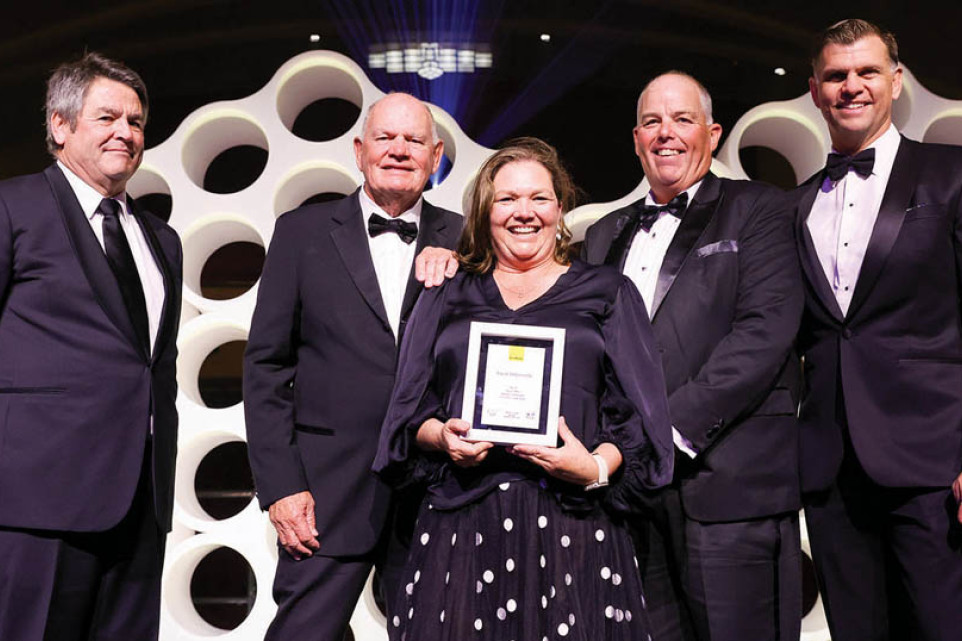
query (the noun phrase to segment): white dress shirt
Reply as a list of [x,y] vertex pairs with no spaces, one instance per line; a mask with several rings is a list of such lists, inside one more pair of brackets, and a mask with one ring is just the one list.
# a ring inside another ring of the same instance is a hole
[[[151,350],[155,344],[165,300],[164,280],[142,230],[134,217],[129,212],[125,194],[114,199],[121,205],[120,222],[128,241],[144,292],[149,328]],[[96,211],[104,197],[92,187],[86,183],[62,163],[57,163],[71,187],[101,247],[104,249],[103,216]]]
[[[672,240],[681,222],[680,218],[667,212],[661,212],[649,231],[639,228],[631,244],[624,266],[624,274],[633,281],[641,294],[650,318],[652,317],[654,296],[662,263]],[[676,447],[691,458],[697,456],[692,443],[672,426],[673,440]],[[698,181],[687,190],[689,208],[693,201],[702,181]],[[658,203],[650,191],[645,200],[645,206],[655,206],[663,203]]]
[[825,177],[814,202],[807,223],[819,261],[843,314],[847,314],[868,244],[878,216],[881,204],[901,139],[895,125],[890,125],[889,129],[868,148],[875,148],[875,160],[872,174],[863,178],[851,170],[837,182]]
[[[365,229],[382,299],[390,325],[396,340],[398,336],[402,304],[416,250],[416,242],[406,243],[395,233],[383,233],[373,238],[367,233],[368,223],[372,214],[377,214],[388,219],[393,218],[371,200],[362,187],[359,193],[360,205],[362,210]],[[399,219],[418,225],[420,234],[420,218],[424,200],[420,197],[412,208],[400,214]]]

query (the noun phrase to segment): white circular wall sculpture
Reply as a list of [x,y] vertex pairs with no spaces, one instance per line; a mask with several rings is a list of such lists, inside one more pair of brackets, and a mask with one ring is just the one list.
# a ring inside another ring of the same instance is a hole
[[[274,531],[254,500],[236,515],[219,521],[205,512],[195,495],[194,479],[199,463],[215,446],[246,439],[242,404],[222,409],[206,408],[198,390],[198,372],[213,348],[246,338],[258,286],[228,301],[204,298],[199,281],[204,264],[218,248],[241,240],[268,247],[276,217],[319,192],[351,193],[363,180],[354,163],[352,139],[360,133],[361,118],[339,137],[323,142],[306,141],[290,132],[299,112],[318,99],[339,97],[359,107],[362,113],[382,95],[355,62],[335,52],[312,51],[290,59],[261,90],[244,99],[209,104],[193,112],[168,140],[146,152],[143,165],[128,185],[132,196],[165,193],[172,197],[171,225],[181,234],[184,246],[184,310],[180,328],[178,372],[181,425],[173,532],[169,538],[164,578],[161,635],[163,641],[213,639],[253,641],[261,639],[276,609],[270,596],[276,553]],[[718,176],[747,178],[739,160],[739,149],[756,145],[772,148],[789,160],[799,182],[819,169],[830,146],[826,126],[806,94],[794,100],[763,104],[749,111],[735,124],[712,166]],[[256,600],[248,617],[234,630],[221,630],[203,621],[190,599],[190,579],[199,562],[212,551],[226,545],[248,561],[256,581]],[[962,102],[943,100],[922,88],[906,70],[903,93],[894,118],[905,135],[921,140],[962,144]],[[452,167],[444,181],[425,195],[434,205],[463,212],[477,168],[491,152],[468,138],[449,114],[431,106]],[[239,145],[254,145],[269,154],[263,172],[250,186],[231,194],[214,194],[202,188],[206,168],[219,153]],[[367,586],[351,621],[352,632],[358,641],[385,640],[384,621]],[[603,215],[642,196],[648,188],[644,181],[618,201],[583,205],[566,216],[577,241],[588,226]],[[802,641],[825,641],[829,637],[820,603],[803,620]],[[803,531],[803,550],[809,545]]]

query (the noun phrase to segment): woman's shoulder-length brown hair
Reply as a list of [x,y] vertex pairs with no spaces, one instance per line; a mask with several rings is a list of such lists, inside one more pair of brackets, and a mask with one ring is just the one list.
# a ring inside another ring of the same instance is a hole
[[[473,188],[469,207],[457,251],[457,256],[461,269],[473,273],[485,273],[493,269],[496,262],[490,228],[490,213],[494,198],[494,178],[503,167],[513,162],[532,161],[541,164],[551,175],[554,191],[563,215],[575,207],[576,189],[569,174],[561,162],[555,148],[540,139],[532,137],[523,137],[511,140],[489,157],[480,169]],[[571,234],[562,217],[559,226],[559,233],[554,254],[555,260],[562,264],[568,264]]]

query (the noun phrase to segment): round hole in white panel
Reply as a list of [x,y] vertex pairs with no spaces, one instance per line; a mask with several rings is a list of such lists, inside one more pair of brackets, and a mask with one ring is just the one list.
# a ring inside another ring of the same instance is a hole
[[296,208],[317,194],[335,193],[345,195],[352,193],[359,186],[354,177],[343,167],[333,162],[318,161],[301,164],[281,180],[274,197],[274,212],[276,216]]
[[138,206],[166,221],[170,219],[172,208],[171,188],[158,169],[142,165],[128,183],[127,188],[128,193],[137,201]]
[[197,476],[203,462],[214,452],[226,444],[243,443],[244,441],[237,435],[221,429],[212,429],[199,434],[180,445],[177,462],[178,466],[175,489],[175,503],[180,512],[179,520],[198,531],[207,531],[213,525],[225,519],[219,519],[205,510],[197,494]]
[[180,389],[196,406],[207,407],[199,383],[201,370],[205,362],[213,351],[228,344],[247,340],[247,329],[238,322],[203,315],[181,329],[181,334],[178,344],[179,350],[177,368],[177,378]]
[[902,90],[899,98],[893,102],[892,111],[892,121],[900,131],[907,128],[912,118],[915,101],[915,85],[911,82],[903,82]]
[[790,112],[781,114],[767,114],[752,122],[744,129],[738,143],[738,149],[755,146],[769,147],[788,160],[794,171],[796,182],[803,180],[821,169],[824,164],[825,154],[821,138],[806,119]]
[[932,121],[926,129],[923,138],[923,142],[962,145],[962,109],[957,109],[943,113]]
[[[260,125],[250,116],[242,111],[234,109],[219,109],[204,114],[191,123],[182,147],[182,161],[186,174],[200,188],[205,188],[205,179],[212,162],[225,151],[236,148],[253,147],[269,152],[268,139]],[[251,180],[243,181],[253,183],[258,176],[253,176]]]
[[278,85],[276,105],[278,115],[286,128],[293,133],[295,121],[304,109],[316,101],[328,98],[338,98],[352,103],[360,109],[363,104],[363,95],[360,84],[348,67],[339,61],[327,59],[307,60],[291,69]]
[[[202,277],[206,263],[216,251],[232,243],[244,242],[258,245],[263,248],[265,244],[260,234],[248,218],[231,214],[212,214],[197,221],[181,233],[184,247],[184,286],[201,298],[205,298],[202,286]],[[246,267],[242,271],[246,273],[252,271]]]

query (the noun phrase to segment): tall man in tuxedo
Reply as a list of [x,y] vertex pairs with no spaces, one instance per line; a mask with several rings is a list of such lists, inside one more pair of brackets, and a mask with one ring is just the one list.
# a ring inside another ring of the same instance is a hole
[[340,641],[372,565],[379,567],[389,608],[406,555],[391,521],[415,512],[393,509],[391,490],[370,471],[394,379],[398,342],[421,287],[412,278],[412,262],[417,248],[429,245],[453,248],[460,232],[461,216],[426,203],[421,196],[429,176],[437,169],[444,149],[428,107],[410,95],[392,93],[372,105],[366,116],[361,137],[354,140],[357,165],[364,176],[364,186],[348,198],[336,202],[306,206],[287,213],[278,220],[265,265],[245,359],[244,391],[250,456],[260,502],[276,528],[280,547],[274,593],[279,609],[266,638],[287,641],[302,639]]
[[711,97],[701,84],[686,74],[670,72],[652,80],[640,95],[634,145],[652,190],[644,199],[608,215],[589,228],[583,249],[588,262],[618,265],[637,285],[648,307],[663,363],[676,442],[676,475],[672,485],[648,501],[639,539],[639,559],[655,639],[721,641],[798,640],[801,615],[799,497],[795,390],[799,372],[790,355],[802,308],[801,286],[789,207],[780,190],[755,182],[720,179],[708,171],[722,128],[711,120]]
[[171,523],[174,466],[177,432],[175,364],[181,283],[181,245],[175,232],[160,220],[138,209],[124,188],[142,160],[148,103],[145,85],[134,70],[92,52],[55,70],[49,81],[46,107],[47,145],[57,162],[41,173],[0,182],[0,639],[18,641],[157,638],[164,542]]
[[959,499],[962,482],[962,166],[962,148],[914,142],[900,136],[892,122],[892,106],[902,89],[895,36],[863,20],[845,20],[820,33],[813,49],[812,98],[827,122],[833,145],[827,167],[798,189],[797,235],[805,279],[806,305],[798,345],[804,357],[805,391],[800,410],[803,497],[813,554],[833,641],[956,640],[962,632],[962,564]]

